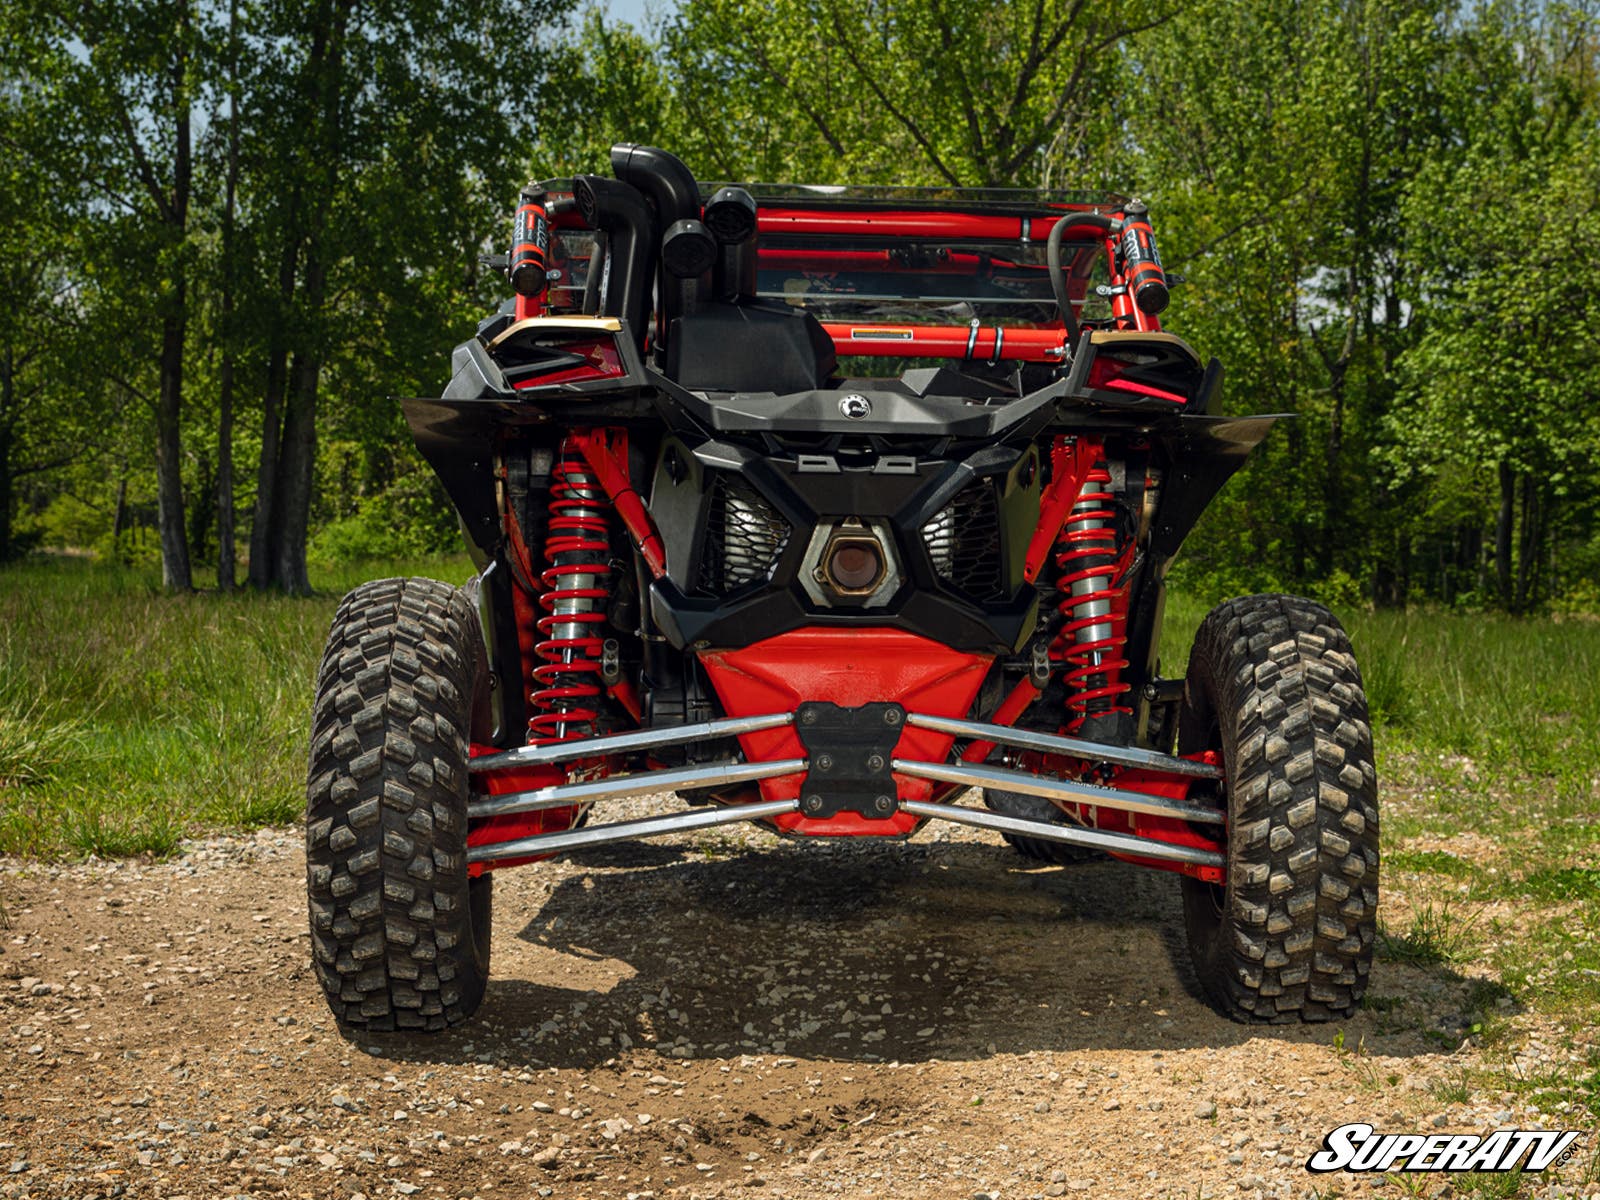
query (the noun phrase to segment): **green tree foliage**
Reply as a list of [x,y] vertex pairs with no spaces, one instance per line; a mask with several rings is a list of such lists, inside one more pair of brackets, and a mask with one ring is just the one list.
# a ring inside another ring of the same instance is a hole
[[[587,9],[552,36],[569,0],[472,0],[446,8],[401,0],[154,0],[86,8],[55,0],[21,0],[0,14],[3,136],[12,161],[0,207],[0,267],[19,302],[0,324],[17,365],[0,408],[0,500],[32,528],[61,496],[53,527],[83,530],[99,519],[109,546],[163,499],[163,550],[177,584],[179,548],[218,561],[219,581],[232,581],[230,502],[248,531],[248,578],[258,586],[304,591],[307,546],[331,555],[383,548],[386,530],[419,551],[449,538],[448,509],[411,449],[391,397],[436,389],[448,346],[505,293],[476,257],[503,242],[510,201],[522,179],[604,169],[613,140],[644,140],[676,150],[706,179],[1112,188],[1150,201],[1169,266],[1185,275],[1168,326],[1226,363],[1229,410],[1291,414],[1192,536],[1184,571],[1204,593],[1291,586],[1337,601],[1489,603],[1520,610],[1592,594],[1600,560],[1599,421],[1600,102],[1595,7],[1519,0],[1199,0],[1132,7],[1100,1],[778,0],[763,8],[696,0],[646,32]],[[99,421],[75,424],[43,396],[93,393]],[[91,382],[69,368],[84,344],[117,346]],[[71,251],[37,254],[41,238]]]
[[73,328],[78,322],[81,299],[61,258],[60,246],[71,236],[60,204],[39,201],[52,195],[51,181],[17,150],[33,143],[42,131],[30,126],[26,108],[14,94],[6,96],[0,111],[0,145],[9,151],[0,163],[0,293],[7,299],[0,307],[0,563],[13,558],[28,545],[15,529],[13,517],[30,484],[69,465],[83,453],[87,433],[76,395],[61,382],[73,356]]
[[1596,497],[1600,487],[1600,277],[1600,131],[1594,119],[1600,99],[1594,26],[1568,9],[1487,9],[1457,45],[1446,100],[1465,138],[1433,148],[1407,191],[1406,228],[1429,247],[1408,284],[1408,300],[1426,318],[1412,347],[1400,358],[1401,397],[1389,424],[1392,475],[1434,505],[1433,520],[1417,521],[1410,535],[1446,562],[1458,557],[1455,545],[1467,531],[1493,524],[1493,595],[1505,607],[1520,611],[1580,580],[1594,568],[1580,544],[1593,536]]
[[[1592,460],[1595,375],[1590,272],[1572,265],[1594,260],[1594,12],[1546,5],[1463,7],[1412,0],[1334,1],[1250,4],[1199,4],[1144,40],[1135,52],[1147,88],[1130,121],[1140,179],[1163,215],[1169,259],[1193,281],[1172,325],[1228,362],[1230,407],[1295,415],[1205,520],[1191,547],[1190,569],[1219,591],[1291,583],[1340,599],[1484,601],[1486,571],[1499,576],[1493,599],[1518,608],[1564,583],[1535,569],[1548,555],[1549,496],[1561,495],[1568,542],[1593,538],[1595,479],[1580,468]],[[1568,556],[1567,583],[1585,561]]]
[[371,427],[374,405],[384,405],[379,423],[393,436],[401,427],[379,379],[415,392],[437,369],[451,327],[459,328],[476,298],[476,257],[515,184],[510,149],[527,139],[529,109],[507,93],[507,66],[520,66],[526,88],[538,81],[537,33],[551,6],[487,0],[443,6],[404,0],[375,3],[283,0],[263,7],[254,69],[246,99],[257,138],[247,188],[257,207],[269,329],[264,355],[263,424],[251,545],[250,581],[299,593],[308,589],[305,561],[314,496],[316,451],[325,382],[336,381],[342,392],[337,417]]
[[[78,6],[50,0],[22,0],[9,9],[7,65],[22,68],[23,95],[32,102],[35,127],[49,132],[29,145],[33,162],[56,179],[60,195],[74,185],[87,202],[83,217],[121,237],[113,252],[97,259],[113,274],[137,261],[138,276],[119,281],[142,293],[140,341],[154,382],[134,390],[148,397],[155,416],[154,455],[164,580],[169,588],[187,590],[191,585],[182,482],[181,429],[193,259],[189,225],[194,192],[194,108],[204,74],[203,20],[187,0],[148,0],[139,4]],[[125,310],[131,294],[118,287],[115,304]]]
[[[542,68],[541,31],[564,1],[473,0],[448,6],[404,0],[275,0],[222,7],[175,0],[84,6],[57,0],[21,0],[0,12],[7,143],[25,169],[52,183],[52,211],[80,232],[69,250],[56,243],[46,262],[63,263],[78,336],[117,350],[96,357],[95,369],[127,396],[148,404],[152,421],[128,423],[123,433],[149,428],[148,447],[125,446],[127,459],[154,463],[164,575],[172,588],[190,587],[190,550],[208,555],[234,496],[217,497],[219,468],[232,465],[235,407],[247,418],[237,443],[254,461],[240,507],[251,515],[249,579],[258,586],[307,591],[305,555],[316,498],[318,439],[353,435],[373,446],[357,495],[380,492],[417,463],[388,449],[405,438],[392,396],[431,389],[457,332],[487,301],[477,261],[516,182]],[[31,201],[19,175],[6,196],[24,211]],[[46,296],[52,281],[39,277],[32,295]],[[16,241],[42,232],[23,225]]]
[[681,153],[690,156],[699,145],[686,116],[675,100],[674,88],[656,43],[629,25],[610,22],[602,10],[592,8],[581,13],[576,31],[550,48],[549,79],[541,92],[531,154],[531,177],[554,178],[606,170],[608,147],[620,140],[643,140],[655,144],[681,148]]
[[933,0],[904,4],[863,3],[858,0],[778,0],[771,6],[749,6],[733,0],[704,0],[684,6],[663,35],[663,49],[689,146],[705,171],[722,177],[983,186],[1036,185],[1058,162],[1101,157],[1118,139],[1119,45],[1166,20],[1172,4],[1120,5],[1101,0],[1001,0],[984,6]]
[[1257,561],[1279,578],[1332,580],[1369,559],[1368,530],[1387,499],[1371,469],[1374,440],[1393,392],[1393,358],[1406,343],[1412,314],[1400,299],[1404,273],[1414,254],[1399,217],[1404,188],[1419,159],[1418,142],[1438,126],[1435,69],[1446,33],[1438,7],[1401,0],[1274,5],[1247,12],[1225,5],[1199,6],[1153,37],[1147,53],[1151,105],[1139,109],[1138,136],[1146,147],[1141,180],[1167,217],[1169,257],[1191,280],[1192,293],[1174,318],[1198,343],[1215,346],[1230,368],[1228,398],[1236,410],[1289,412],[1297,416],[1212,521],[1229,513],[1251,524]]

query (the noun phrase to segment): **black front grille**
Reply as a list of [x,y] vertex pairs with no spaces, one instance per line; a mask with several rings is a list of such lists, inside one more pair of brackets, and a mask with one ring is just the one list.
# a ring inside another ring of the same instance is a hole
[[699,588],[719,596],[767,575],[788,542],[791,528],[764,497],[739,480],[721,473],[714,475],[708,499],[709,509],[699,574]]
[[1004,598],[1005,593],[1001,559],[999,515],[995,489],[990,482],[980,480],[958,493],[953,502],[925,524],[921,532],[937,574],[973,601],[990,601]]

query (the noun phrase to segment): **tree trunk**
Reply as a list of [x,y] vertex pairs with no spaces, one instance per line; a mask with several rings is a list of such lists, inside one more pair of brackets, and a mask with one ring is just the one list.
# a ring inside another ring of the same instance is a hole
[[1412,588],[1414,564],[1413,559],[1415,549],[1411,534],[1403,531],[1397,538],[1397,561],[1395,577],[1395,606],[1402,611],[1408,607]]
[[[192,574],[185,529],[185,519],[182,487],[181,420],[184,355],[187,329],[187,269],[180,252],[173,263],[172,294],[163,327],[157,419],[156,463],[159,531],[165,588],[184,592],[192,589]],[[174,251],[180,251],[187,236],[187,215],[192,181],[190,100],[187,74],[188,52],[180,48],[171,73],[171,103],[175,118],[172,198],[166,214]],[[182,7],[181,19],[186,36],[189,19],[188,8]]]
[[1516,477],[1509,461],[1502,460],[1497,468],[1500,491],[1500,502],[1496,525],[1495,552],[1495,569],[1497,593],[1502,607],[1509,609],[1512,604],[1512,543]]
[[257,474],[257,491],[253,513],[247,578],[250,586],[257,589],[272,587],[272,565],[276,541],[273,527],[277,517],[275,486],[281,428],[280,412],[287,366],[287,349],[280,343],[269,346],[263,402],[262,433]]
[[218,460],[216,483],[216,510],[218,551],[216,579],[219,590],[226,592],[234,590],[236,583],[236,558],[232,447],[233,419],[233,368],[231,346],[223,353],[219,383]]
[[[314,339],[311,346],[296,352],[293,360],[276,483],[276,537],[273,577],[274,585],[288,594],[305,595],[310,593],[306,556],[316,453],[316,422],[322,357]],[[327,270],[314,235],[306,246],[302,296],[306,311],[320,316],[326,295]]]
[[160,373],[160,388],[156,417],[157,432],[156,455],[158,522],[164,586],[171,591],[192,590],[192,576],[185,527],[184,501],[182,493],[180,423],[184,349],[186,323],[182,309],[185,300],[181,283],[174,298],[175,312],[164,319]]
[[14,554],[12,534],[13,478],[11,461],[12,435],[9,424],[0,424],[0,563],[10,561]]
[[280,258],[279,273],[279,308],[270,332],[264,393],[262,436],[257,478],[257,492],[250,540],[249,585],[259,590],[273,587],[279,518],[276,490],[281,429],[280,413],[286,388],[288,364],[287,324],[294,293],[301,238],[298,233],[287,236]]
[[229,114],[228,155],[221,244],[223,267],[220,329],[223,343],[219,377],[218,458],[216,489],[216,506],[218,533],[217,586],[222,592],[234,591],[236,578],[235,525],[232,446],[235,331],[233,327],[235,203],[239,170],[237,0],[229,5]]
[[213,521],[215,517],[215,499],[216,483],[209,455],[203,448],[197,455],[194,496],[188,521],[188,534],[192,561],[204,561],[210,544]]
[[5,353],[0,359],[0,563],[9,561],[15,552],[12,543],[13,472],[12,467],[12,423],[17,405],[14,355],[11,347],[7,346]]
[[117,553],[119,538],[127,529],[127,474],[125,461],[119,461],[117,485],[113,516],[112,537],[113,550]]
[[[306,550],[315,464],[317,399],[323,353],[321,347],[327,279],[323,241],[340,184],[344,43],[356,0],[330,0],[317,6],[312,25],[303,80],[310,121],[305,152],[316,155],[321,171],[309,196],[295,195],[289,207],[303,216],[292,225],[299,233],[287,246],[280,264],[280,291],[286,302],[295,293],[296,267],[304,251],[295,311],[298,317],[292,338],[278,343],[269,366],[269,393],[273,370],[285,405],[282,429],[271,428],[272,446],[264,434],[261,469],[267,519],[263,522],[260,502],[252,542],[251,581],[261,579],[293,595],[310,592],[306,563]],[[285,349],[293,344],[292,365],[285,380]],[[257,531],[263,539],[261,561],[257,563]],[[275,460],[269,481],[269,448]]]
[[1528,473],[1522,477],[1522,495],[1520,541],[1517,566],[1516,595],[1516,608],[1519,613],[1526,613],[1537,599],[1538,568],[1542,539],[1543,512],[1540,492],[1535,475]]
[[285,418],[277,481],[277,505],[281,520],[275,554],[273,578],[274,585],[289,594],[302,595],[310,592],[306,560],[309,515],[315,461],[317,392],[321,362],[311,353],[295,356],[292,383]]

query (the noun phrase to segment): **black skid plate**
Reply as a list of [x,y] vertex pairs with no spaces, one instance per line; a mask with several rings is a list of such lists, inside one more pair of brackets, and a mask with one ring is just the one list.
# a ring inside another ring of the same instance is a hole
[[808,702],[797,709],[796,730],[811,763],[801,793],[801,813],[808,818],[832,817],[848,810],[869,819],[882,819],[893,815],[898,803],[891,765],[894,750],[904,728],[905,710],[895,703],[872,703],[849,709],[828,702]]

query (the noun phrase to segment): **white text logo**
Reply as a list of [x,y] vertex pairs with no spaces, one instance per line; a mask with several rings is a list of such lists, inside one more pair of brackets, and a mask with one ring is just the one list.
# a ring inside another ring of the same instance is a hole
[[1581,1136],[1579,1131],[1504,1130],[1487,1135],[1451,1134],[1378,1134],[1370,1124],[1352,1123],[1338,1127],[1324,1137],[1323,1149],[1312,1155],[1305,1166],[1312,1172],[1462,1171],[1508,1172],[1520,1165],[1527,1172],[1542,1171],[1568,1155],[1574,1142]]

